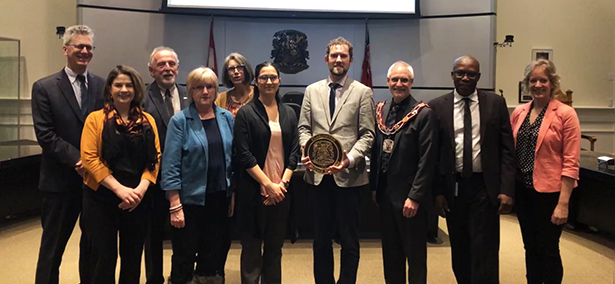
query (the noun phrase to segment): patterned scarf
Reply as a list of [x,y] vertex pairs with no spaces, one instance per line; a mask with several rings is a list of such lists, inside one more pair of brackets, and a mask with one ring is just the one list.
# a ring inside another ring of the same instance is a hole
[[118,131],[126,133],[134,134],[141,133],[143,126],[150,126],[149,121],[144,117],[143,113],[139,107],[133,107],[129,110],[128,121],[126,122],[123,120],[117,111],[114,106],[107,104],[104,106],[105,120],[106,125],[110,120],[114,120]]
[[[102,136],[102,147],[101,158],[110,168],[115,171],[116,167],[120,167],[119,163],[126,154],[139,157],[139,153],[123,153],[127,148],[120,146],[126,143],[134,145],[139,149],[139,145],[146,149],[142,154],[142,161],[147,169],[153,170],[158,162],[158,152],[155,147],[155,140],[156,138],[150,123],[143,113],[141,108],[135,106],[130,109],[127,122],[123,120],[114,106],[107,104],[104,107],[105,121]],[[137,171],[141,171],[144,169],[133,169]],[[121,137],[127,137],[127,140],[125,140]]]

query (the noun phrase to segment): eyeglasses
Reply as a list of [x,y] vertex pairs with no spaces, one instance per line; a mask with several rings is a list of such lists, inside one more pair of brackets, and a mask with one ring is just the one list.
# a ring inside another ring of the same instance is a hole
[[82,50],[85,48],[88,52],[94,50],[95,48],[95,46],[80,44],[81,45],[69,44],[69,46],[71,46],[81,51]]
[[227,68],[227,72],[233,72],[237,71],[238,72],[245,71],[245,65],[241,64],[241,65],[232,66],[228,66]]
[[408,83],[412,83],[413,81],[413,79],[411,79],[403,77],[401,78],[397,77],[394,77],[390,78],[390,80],[392,83],[397,83],[399,81],[404,84]]
[[280,78],[276,75],[262,75],[258,77],[258,81],[261,83],[267,83],[270,79],[272,83],[273,83],[277,82],[279,79]]
[[473,80],[477,78],[481,74],[478,72],[470,71],[458,70],[457,71],[453,71],[454,76],[459,79],[465,78],[463,77],[467,75],[468,79]]
[[215,85],[211,85],[207,84],[208,85],[201,85],[193,87],[192,90],[197,90],[195,91],[203,92],[204,89],[209,89],[207,90],[214,89],[215,89],[216,86]]

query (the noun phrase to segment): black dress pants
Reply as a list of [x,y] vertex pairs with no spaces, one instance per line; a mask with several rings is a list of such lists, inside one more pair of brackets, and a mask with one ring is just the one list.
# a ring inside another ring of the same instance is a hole
[[[409,284],[425,284],[427,276],[427,255],[426,232],[427,225],[425,204],[420,206],[415,216],[408,218],[404,217],[402,210],[396,209],[387,197],[385,201],[379,203],[379,207],[381,215],[383,262],[385,280],[387,284],[405,284],[407,279]],[[406,279],[406,261],[408,264],[408,274]]]
[[152,208],[149,217],[148,229],[145,244],[145,264],[147,284],[164,284],[163,267],[163,245],[165,228],[169,221],[169,202],[166,198],[165,193],[160,187],[159,183],[151,186],[149,190],[150,196],[152,200]]
[[112,191],[100,185],[97,191],[85,187],[83,195],[83,219],[91,241],[92,249],[92,263],[93,267],[92,284],[109,284],[116,283],[115,276],[118,251],[118,232],[119,238],[120,273],[118,284],[140,284],[140,271],[143,248],[147,227],[147,220],[151,204],[147,193],[139,205],[132,211],[119,209],[118,206],[121,202]]
[[457,178],[458,193],[447,214],[447,223],[451,245],[453,270],[458,283],[462,284],[473,283],[499,283],[499,260],[500,226],[498,206],[492,204],[487,193],[482,174],[474,173],[470,179]]
[[538,192],[533,188],[528,188],[518,183],[516,193],[516,210],[521,229],[525,249],[526,269],[527,273],[526,276],[529,284],[540,283],[550,284],[555,283],[561,283],[563,276],[563,268],[559,248],[559,242],[563,226],[554,225],[551,221],[551,217],[559,199],[559,192],[549,193],[542,193]]
[[[64,251],[67,243],[73,231],[78,218],[82,210],[82,192],[81,185],[78,185],[74,191],[60,193],[42,192],[43,198],[41,209],[41,221],[43,230],[36,273],[35,284],[55,284],[59,283],[59,269]],[[87,235],[82,218],[79,223],[81,230],[79,257],[79,273],[82,284],[88,284],[91,276],[90,269],[90,247],[87,239]]]
[[339,188],[331,175],[325,175],[319,186],[311,186],[311,195],[315,218],[314,224],[315,230],[313,245],[314,275],[316,284],[335,284],[334,269],[334,257],[332,245],[332,240],[337,229],[340,238],[341,246],[340,274],[337,284],[347,284],[356,283],[357,271],[359,263],[360,253],[358,231],[360,220],[360,209],[361,187]]
[[171,274],[170,281],[174,284],[182,284],[191,282],[196,261],[196,274],[200,276],[215,276],[220,269],[224,270],[224,263],[220,263],[222,259],[226,260],[226,256],[222,257],[220,254],[226,251],[221,248],[224,242],[224,238],[228,233],[228,223],[226,217],[228,213],[228,204],[226,196],[226,190],[213,193],[208,193],[205,200],[205,206],[185,204],[183,204],[183,209],[185,221],[185,226],[182,228],[172,228],[172,240],[173,250]]
[[258,208],[258,216],[256,216],[257,223],[255,232],[246,231],[242,232],[241,237],[242,250],[241,255],[241,284],[268,284],[281,283],[281,269],[282,249],[284,242],[291,202],[288,194],[283,201],[276,205],[266,206],[261,203]]

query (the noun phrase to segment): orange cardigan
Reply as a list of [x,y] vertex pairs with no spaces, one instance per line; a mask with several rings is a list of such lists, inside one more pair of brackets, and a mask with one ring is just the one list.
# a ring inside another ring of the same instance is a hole
[[[539,192],[559,192],[561,189],[561,176],[569,177],[575,180],[575,188],[579,177],[580,155],[580,146],[581,136],[579,120],[575,111],[572,107],[566,105],[555,99],[551,99],[541,125],[540,128],[535,151],[535,156],[533,176],[534,188]],[[531,102],[516,107],[511,116],[511,121],[514,139],[516,145],[518,132],[530,109]]]
[[[86,170],[84,177],[84,183],[93,190],[97,190],[101,181],[108,176],[112,175],[112,171],[103,163],[100,157],[102,148],[102,132],[104,125],[104,113],[102,109],[89,114],[86,120],[81,139],[81,160]],[[152,185],[156,183],[160,163],[158,162],[154,170],[151,171],[146,168],[142,175],[142,179],[148,179]],[[160,145],[155,121],[152,116],[144,112],[145,116],[149,122],[155,134],[155,146],[158,152],[159,161],[160,161]]]

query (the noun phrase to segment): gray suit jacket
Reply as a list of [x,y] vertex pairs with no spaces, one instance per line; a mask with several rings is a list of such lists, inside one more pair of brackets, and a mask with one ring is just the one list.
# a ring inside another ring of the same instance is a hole
[[[343,148],[355,161],[354,167],[344,169],[333,176],[337,185],[341,187],[353,187],[365,185],[369,182],[365,158],[370,153],[375,131],[375,108],[371,89],[357,81],[347,78],[342,89],[342,95],[336,105],[335,113],[331,119],[329,108],[329,89],[326,79],[309,85],[306,89],[299,120],[299,137],[300,145],[304,145],[311,136],[321,133],[329,133],[338,139],[341,143]],[[304,179],[308,184],[319,185],[323,177],[322,174],[306,171]]]

